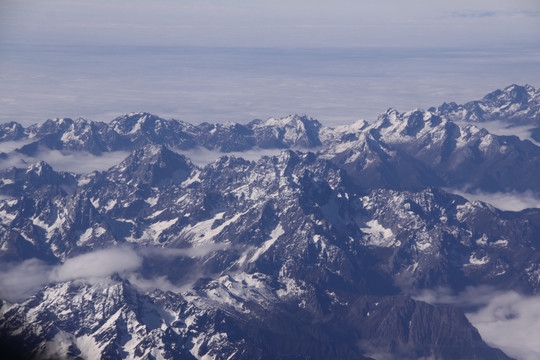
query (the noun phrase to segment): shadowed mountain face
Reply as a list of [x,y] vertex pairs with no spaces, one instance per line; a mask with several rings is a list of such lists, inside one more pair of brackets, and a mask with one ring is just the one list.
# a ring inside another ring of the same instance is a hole
[[[503,352],[487,345],[459,308],[451,305],[433,305],[408,297],[422,291],[443,288],[456,293],[475,285],[534,294],[539,290],[540,209],[507,212],[445,192],[442,187],[472,188],[487,191],[537,191],[540,148],[516,137],[496,136],[471,124],[453,123],[458,113],[467,121],[489,121],[496,117],[488,104],[510,119],[534,113],[539,93],[531,87],[514,86],[490,94],[476,104],[484,111],[483,120],[462,115],[472,106],[444,105],[437,109],[399,113],[391,108],[372,124],[361,122],[332,129],[302,115],[245,124],[189,124],[144,113],[125,115],[106,124],[85,120],[55,119],[25,129],[14,123],[0,126],[0,140],[25,142],[15,150],[4,154],[7,159],[18,154],[37,157],[41,151],[105,153],[120,150],[132,152],[124,161],[107,170],[83,175],[56,171],[45,162],[0,170],[0,296],[3,300],[0,315],[1,348],[19,358],[67,359],[152,358],[179,359],[509,359]],[[225,155],[201,168],[175,150],[200,148],[222,151]],[[283,149],[280,155],[249,161],[225,153],[259,148]]]

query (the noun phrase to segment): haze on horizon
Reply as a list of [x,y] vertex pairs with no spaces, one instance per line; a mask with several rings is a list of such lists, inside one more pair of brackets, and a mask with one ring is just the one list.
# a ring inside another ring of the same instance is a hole
[[274,2],[232,1],[162,1],[122,0],[111,2],[96,0],[73,2],[54,0],[5,0],[0,5],[0,122],[15,120],[27,125],[54,117],[82,117],[105,121],[131,111],[146,111],[191,122],[214,121],[246,122],[252,119],[306,112],[327,125],[351,122],[361,117],[370,121],[390,106],[402,111],[438,105],[444,101],[462,102],[478,98],[490,91],[513,83],[540,86],[540,3],[533,0],[506,1],[480,0],[437,3],[421,0],[354,1],[350,0]]

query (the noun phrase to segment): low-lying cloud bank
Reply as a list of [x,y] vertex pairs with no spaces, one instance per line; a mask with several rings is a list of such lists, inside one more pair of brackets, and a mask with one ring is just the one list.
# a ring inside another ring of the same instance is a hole
[[167,258],[184,256],[182,257],[188,257],[197,258],[206,256],[213,252],[223,250],[229,247],[229,245],[225,243],[211,243],[209,244],[205,244],[189,248],[166,248],[150,247],[139,250],[145,257],[154,256],[162,257]]
[[[4,152],[9,155],[4,159],[0,159],[0,170],[12,167],[26,168],[31,164],[41,160],[46,162],[58,171],[66,171],[81,174],[86,174],[95,171],[102,171],[118,164],[128,156],[130,152],[119,151],[104,153],[98,156],[87,152],[63,151],[46,149],[42,149],[36,156],[29,156],[13,151],[7,152],[3,149],[4,144],[0,142],[0,152]],[[7,147],[12,148],[13,144]]]
[[[540,333],[540,296],[525,296],[513,291],[499,291],[489,287],[470,288],[459,294],[453,294],[447,289],[442,289],[425,291],[414,298],[434,304],[452,304],[469,310],[467,316],[469,320],[479,331],[483,339],[490,345],[501,349],[508,355],[519,360],[535,360],[540,359],[540,341],[537,340]],[[473,306],[477,310],[470,310]]]
[[130,247],[120,247],[95,251],[68,259],[63,264],[54,266],[45,263],[37,259],[30,259],[11,267],[6,266],[0,274],[0,298],[13,302],[21,301],[35,293],[44,285],[49,283],[81,279],[94,279],[106,277],[112,274],[133,271],[141,266],[143,258]]
[[267,149],[255,148],[240,152],[229,152],[225,153],[200,147],[188,150],[182,150],[174,149],[174,151],[187,157],[197,166],[204,166],[214,161],[223,156],[231,156],[240,157],[246,160],[253,161],[259,160],[262,156],[275,156],[280,154],[284,149]]
[[46,284],[73,280],[80,280],[102,282],[106,282],[108,277],[113,274],[118,274],[122,277],[129,280],[136,286],[145,291],[156,289],[175,291],[180,291],[184,288],[171,283],[165,276],[159,276],[149,279],[144,278],[137,272],[143,264],[144,258],[158,257],[162,258],[169,257],[186,257],[197,258],[207,256],[213,252],[222,250],[227,246],[224,244],[211,244],[183,249],[147,248],[135,249],[129,246],[123,246],[98,250],[68,259],[61,265],[49,265],[39,259],[30,259],[15,265],[0,264],[0,299],[5,299],[11,302],[18,302],[24,300],[38,291]]
[[12,141],[14,140],[8,141],[4,141],[0,142],[0,153],[6,153],[6,154],[11,152],[35,141],[35,139],[25,139],[23,140],[18,140]]
[[[4,159],[0,158],[0,170],[12,167],[26,168],[31,164],[41,160],[46,162],[58,171],[66,171],[81,174],[86,174],[95,171],[103,171],[117,165],[127,157],[131,153],[124,151],[105,152],[99,155],[94,155],[87,152],[51,150],[43,147],[35,156],[30,156],[14,151],[27,143],[26,141],[19,141],[17,142],[0,142],[0,153],[4,152],[8,156]],[[278,156],[284,149],[267,149],[255,148],[240,152],[229,152],[225,153],[200,147],[197,148],[186,150],[173,149],[174,151],[187,157],[197,166],[204,166],[214,161],[223,156],[231,156],[240,157],[250,161],[255,161],[264,156]],[[311,149],[296,149],[302,151],[307,151]]]
[[540,329],[540,296],[528,297],[511,291],[493,297],[486,306],[476,312],[467,314],[467,316],[473,325],[478,329],[485,341],[500,348],[509,355],[521,360],[535,360],[540,359],[540,343],[539,339]]
[[526,125],[512,126],[506,121],[490,121],[478,123],[474,123],[462,121],[455,122],[461,126],[472,124],[480,128],[484,128],[494,135],[505,136],[516,136],[522,140],[527,140],[531,141],[534,145],[540,145],[540,143],[533,139],[531,135],[531,131],[535,127],[532,125]]
[[540,208],[540,196],[532,191],[518,192],[517,191],[488,193],[484,192],[470,192],[454,189],[444,189],[447,191],[464,197],[470,201],[474,201],[476,200],[488,203],[501,210],[518,211],[528,208]]

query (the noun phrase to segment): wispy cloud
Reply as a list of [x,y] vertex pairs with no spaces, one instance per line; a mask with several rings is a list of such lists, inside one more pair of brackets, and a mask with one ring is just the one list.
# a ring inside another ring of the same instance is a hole
[[479,331],[485,341],[500,348],[509,355],[521,360],[533,360],[540,359],[540,343],[538,340],[538,334],[540,334],[540,296],[524,296],[512,291],[492,296],[487,305],[476,312],[466,314],[471,322]]
[[513,291],[496,290],[495,288],[486,286],[470,287],[457,295],[450,290],[445,288],[433,290],[425,290],[413,298],[433,304],[452,304],[464,309],[469,320],[479,331],[482,337],[488,344],[501,349],[507,354],[519,360],[535,360],[540,358],[540,343],[537,336],[540,332],[540,296],[526,296]]
[[120,247],[100,250],[67,259],[64,264],[53,266],[37,259],[30,259],[13,266],[3,265],[3,270],[0,274],[0,297],[13,302],[23,300],[37,291],[44,285],[53,282],[58,282],[81,279],[90,279],[103,278],[114,273],[120,273],[134,270],[141,266],[143,258],[130,247]]
[[68,259],[61,265],[54,268],[49,275],[49,280],[57,282],[86,278],[105,277],[115,273],[127,271],[132,271],[138,268],[142,265],[142,257],[130,247],[126,246],[122,247],[99,250],[72,258]]
[[119,151],[103,153],[98,156],[85,152],[65,152],[54,150],[50,150],[48,151],[40,152],[36,159],[42,160],[50,164],[55,170],[62,171],[66,171],[84,174],[97,170],[99,171],[108,169],[113,166],[118,164],[128,156],[130,152]]
[[272,156],[279,155],[283,149],[264,149],[256,148],[241,152],[231,152],[225,153],[217,151],[214,151],[203,148],[195,148],[197,149],[185,150],[175,150],[177,153],[182,154],[189,158],[195,164],[199,166],[203,166],[212,162],[223,156],[231,156],[240,157],[250,161],[255,161],[259,159],[264,156]]
[[[146,111],[191,122],[246,122],[256,118],[278,117],[293,113],[306,113],[317,118],[328,126],[350,123],[362,117],[371,121],[391,106],[403,111],[418,107],[426,108],[450,101],[461,103],[482,97],[489,91],[514,83],[539,83],[538,54],[531,47],[515,44],[516,48],[500,50],[474,47],[464,51],[462,45],[447,44],[448,49],[390,48],[356,47],[347,49],[264,49],[164,47],[35,47],[31,49],[15,47],[10,60],[0,57],[0,67],[5,68],[0,95],[17,101],[0,107],[0,121],[16,120],[24,123],[40,122],[49,117],[84,117],[107,122],[119,114],[132,111]],[[40,59],[39,64],[32,62],[29,53],[32,59]],[[457,35],[446,40],[460,39]],[[50,83],[59,84],[51,89]],[[75,98],[65,98],[68,93]],[[82,61],[91,58],[95,61]]]
[[494,17],[498,15],[500,13],[497,11],[456,11],[451,14],[452,17],[457,18],[473,18],[477,19]]
[[[489,121],[475,124],[478,128],[484,128],[494,135],[507,136],[516,136],[522,140],[528,140],[535,144],[540,146],[540,143],[535,140],[531,136],[531,131],[535,126],[527,125],[513,126],[506,121]],[[458,121],[457,124],[461,126],[470,125],[470,122],[466,122]]]
[[513,11],[509,13],[510,16],[518,18],[535,18],[540,17],[540,11],[534,10],[516,10],[518,11]]
[[0,142],[0,153],[9,153],[17,149],[34,141],[36,140],[34,139],[23,139],[25,140],[11,141],[6,141]]
[[15,266],[10,266],[4,265],[0,274],[0,298],[5,299],[11,302],[15,302],[23,300],[36,292],[45,284],[49,282],[49,274],[53,267],[37,259],[29,259]]
[[180,284],[173,284],[165,276],[157,275],[150,278],[144,277],[137,272],[141,267],[145,258],[161,258],[182,257],[199,258],[207,256],[214,252],[227,248],[228,244],[208,244],[195,247],[178,249],[152,247],[136,249],[130,246],[122,246],[98,250],[70,258],[60,265],[50,265],[38,259],[30,259],[15,265],[7,264],[0,264],[0,298],[13,302],[24,300],[36,292],[46,284],[51,283],[78,280],[96,282],[109,282],[108,277],[113,274],[118,274],[140,288],[145,291],[157,289],[176,291],[186,290],[189,286],[202,275],[197,273],[187,274]]
[[229,244],[225,243],[212,243],[206,244],[189,248],[166,248],[150,247],[138,250],[144,256],[156,256],[168,258],[182,256],[187,257],[198,258],[206,256],[213,252],[220,251],[225,249],[229,247]]
[[[110,152],[104,153],[98,156],[87,152],[63,151],[47,149],[43,148],[34,156],[28,156],[11,150],[6,159],[0,159],[0,169],[5,169],[12,166],[21,168],[25,168],[30,164],[34,163],[41,160],[46,162],[52,166],[56,171],[66,171],[81,174],[85,174],[94,171],[101,171],[106,170],[113,166],[118,164],[128,156],[130,152],[120,151]],[[5,147],[15,149],[24,145],[27,142],[12,142]],[[0,152],[2,148],[2,143],[0,143]]]
[[480,201],[488,203],[501,210],[518,211],[528,208],[540,208],[540,195],[531,191],[519,192],[515,191],[507,192],[497,192],[493,193],[479,192],[468,192],[464,190],[450,189],[444,189],[447,191],[464,197],[470,201]]
[[468,308],[486,305],[489,303],[494,295],[498,295],[504,293],[503,291],[499,291],[492,287],[486,286],[479,286],[477,287],[468,287],[463,291],[461,293],[457,294],[448,288],[427,289],[413,296],[416,300],[420,300],[432,304],[452,304],[464,308]]
[[145,278],[137,273],[131,273],[127,276],[127,280],[131,283],[136,287],[144,292],[147,292],[159,289],[163,291],[181,292],[188,289],[183,285],[176,285],[169,281],[166,276],[158,276],[149,278]]
[[493,18],[497,17],[518,18],[520,17],[525,18],[533,18],[540,17],[540,11],[529,9],[530,10],[522,9],[505,9],[501,8],[497,10],[476,10],[456,11],[452,12],[450,16],[453,18],[464,19],[474,19]]

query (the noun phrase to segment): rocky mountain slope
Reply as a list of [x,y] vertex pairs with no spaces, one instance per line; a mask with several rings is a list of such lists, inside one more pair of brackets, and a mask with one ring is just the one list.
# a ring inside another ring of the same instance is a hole
[[[0,170],[0,263],[4,275],[0,276],[0,347],[19,358],[126,359],[420,359],[510,359],[503,352],[487,345],[457,305],[431,305],[410,297],[422,291],[443,288],[457,293],[471,286],[488,286],[534,294],[540,289],[540,208],[511,213],[443,191],[443,187],[467,187],[489,191],[536,191],[540,148],[516,137],[496,136],[471,124],[457,124],[442,110],[399,112],[390,109],[372,124],[361,122],[331,129],[303,115],[246,124],[189,124],[145,114],[130,114],[106,124],[84,120],[56,119],[26,128],[14,123],[0,125],[0,139],[23,144],[3,156],[8,159],[16,153],[34,156],[44,149],[99,154],[119,150],[130,150],[128,158],[107,170],[83,174],[57,171],[44,162]],[[205,166],[197,166],[177,150],[201,148],[223,151],[223,156]],[[254,162],[225,153],[255,148],[283,148],[279,156],[265,156]],[[515,86],[495,95],[499,102],[507,101],[517,113],[533,114],[512,103],[522,103]],[[530,87],[525,87],[529,97],[537,93]]]

